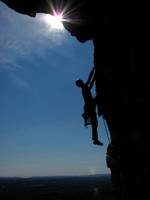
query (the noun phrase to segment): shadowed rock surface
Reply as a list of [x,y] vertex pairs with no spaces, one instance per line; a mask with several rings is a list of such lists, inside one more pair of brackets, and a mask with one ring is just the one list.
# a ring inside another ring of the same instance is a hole
[[3,0],[4,3],[18,12],[32,16],[35,16],[37,12],[52,13],[51,4],[56,5],[55,2],[62,2],[59,7],[60,11],[64,6],[69,5],[67,9],[73,12],[65,12],[65,17],[73,20],[64,23],[65,28],[81,42],[85,42],[89,39],[93,41],[94,49],[94,63],[96,70],[96,88],[98,96],[98,101],[108,125],[110,131],[112,143],[117,151],[117,171],[114,173],[117,173],[117,198],[121,200],[127,200],[149,196],[149,186],[148,184],[150,172],[150,125],[150,96],[149,59],[148,51],[149,45],[149,39],[148,5],[141,3],[132,4],[132,1],[121,2],[117,3],[109,0],[105,1],[91,1],[87,0],[83,1],[78,0],[70,1],[66,0],[62,1],[30,0],[13,0]]

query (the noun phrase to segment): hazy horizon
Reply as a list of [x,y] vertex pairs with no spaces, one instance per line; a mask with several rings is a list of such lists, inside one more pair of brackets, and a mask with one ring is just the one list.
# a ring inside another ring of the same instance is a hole
[[30,178],[28,179],[33,178],[61,178],[65,177],[63,178],[67,177],[65,178],[69,177],[67,178],[71,177],[69,178],[76,177],[98,177],[105,176],[109,176],[112,174],[108,173],[105,173],[101,174],[96,174],[90,175],[92,174],[81,175],[83,174],[79,175],[52,175],[48,176],[50,175],[44,176],[41,175],[37,176],[28,176],[30,177],[26,176],[28,177],[20,176],[0,176],[0,178],[28,178],[26,179]]

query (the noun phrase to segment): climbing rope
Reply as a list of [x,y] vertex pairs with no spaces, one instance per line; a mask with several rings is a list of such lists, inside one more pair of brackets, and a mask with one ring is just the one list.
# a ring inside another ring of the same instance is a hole
[[109,144],[111,143],[111,138],[110,137],[108,128],[107,123],[103,116],[102,117],[102,118],[104,125],[107,137]]

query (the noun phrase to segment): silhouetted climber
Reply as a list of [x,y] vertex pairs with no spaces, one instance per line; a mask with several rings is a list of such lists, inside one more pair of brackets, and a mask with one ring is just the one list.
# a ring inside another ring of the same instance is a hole
[[92,126],[92,136],[93,144],[98,145],[103,145],[103,143],[98,140],[98,133],[97,131],[98,123],[96,111],[96,96],[94,99],[91,93],[91,90],[93,86],[95,79],[95,68],[93,68],[86,83],[85,83],[81,80],[80,79],[76,81],[76,85],[82,89],[82,94],[84,101],[84,113],[82,115],[83,119],[84,117],[84,122],[85,126],[90,125]]

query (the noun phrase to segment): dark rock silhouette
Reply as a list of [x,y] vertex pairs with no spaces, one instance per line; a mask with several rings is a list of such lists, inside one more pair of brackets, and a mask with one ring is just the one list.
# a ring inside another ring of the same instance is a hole
[[23,1],[17,0],[13,0],[15,1],[9,0],[1,0],[5,3],[11,8],[18,12],[22,14],[26,14],[33,17],[37,15],[36,14],[37,12],[44,13],[48,13],[52,12],[49,6],[48,1],[44,0],[45,1],[41,0],[37,0],[39,1],[34,0],[28,1],[30,0],[21,0]]
[[[148,49],[149,45],[148,38],[149,34],[148,27],[149,29],[148,5],[141,2],[135,4],[131,1],[116,2],[108,0],[104,1],[75,0],[73,1],[64,0],[59,9],[68,4],[68,8],[71,12],[66,13],[66,17],[72,19],[72,21],[64,22],[64,25],[67,30],[81,42],[84,42],[90,39],[93,40],[94,48],[94,63],[96,70],[96,88],[98,96],[98,101],[102,109],[102,112],[107,122],[110,132],[113,146],[118,149],[119,163],[120,169],[118,173],[119,179],[120,177],[118,195],[120,200],[128,200],[136,198],[150,197],[148,184],[150,172],[150,157],[149,155],[150,149],[150,80],[148,71],[149,61]],[[3,0],[8,6],[21,13],[35,16],[37,12],[52,13],[51,7],[47,5],[49,4],[61,1],[31,0],[12,0]]]

